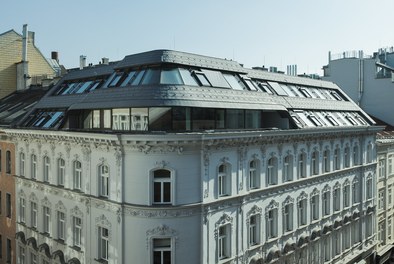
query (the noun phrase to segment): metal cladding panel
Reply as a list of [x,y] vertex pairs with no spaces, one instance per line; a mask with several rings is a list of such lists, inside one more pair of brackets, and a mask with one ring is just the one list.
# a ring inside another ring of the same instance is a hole
[[120,62],[116,65],[115,69],[119,69],[139,66],[146,65],[167,63],[174,64],[178,64],[197,67],[206,68],[229,71],[233,72],[246,73],[246,70],[238,63],[234,61],[205,56],[182,52],[167,50],[156,50],[127,56]]
[[77,69],[73,70],[70,71],[63,79],[64,81],[71,80],[75,80],[87,78],[91,78],[97,76],[109,75],[113,73],[114,64],[110,64],[112,65],[99,65],[95,66],[87,67],[82,70]]
[[337,111],[361,111],[359,110],[361,109],[351,102],[347,101],[340,101],[320,99],[315,99],[295,97],[285,97],[285,99],[288,103],[292,109],[303,109],[314,110]]

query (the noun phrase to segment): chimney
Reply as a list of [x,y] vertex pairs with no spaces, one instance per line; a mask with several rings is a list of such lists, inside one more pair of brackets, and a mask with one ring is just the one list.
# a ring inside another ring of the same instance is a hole
[[17,91],[19,91],[27,89],[29,85],[30,79],[28,69],[27,51],[28,41],[28,25],[24,23],[23,27],[22,44],[22,60],[21,62],[17,64],[17,80],[16,87]]
[[109,58],[103,57],[102,60],[102,64],[107,65],[109,65]]
[[29,31],[28,32],[28,39],[34,46],[35,42],[35,32]]
[[51,59],[56,60],[58,63],[59,61],[59,55],[57,51],[52,51],[51,54]]
[[85,66],[86,68],[86,56],[82,55],[80,55],[80,70],[82,70]]

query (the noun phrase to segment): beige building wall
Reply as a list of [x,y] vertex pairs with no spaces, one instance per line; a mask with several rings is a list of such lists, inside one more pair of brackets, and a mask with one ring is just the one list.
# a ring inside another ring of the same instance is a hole
[[[22,36],[13,30],[0,34],[0,99],[17,90],[16,89],[16,80],[17,70],[16,63],[21,62],[22,58]],[[32,39],[28,39],[27,56],[29,68],[28,72],[31,77],[38,75],[48,75],[48,77],[53,77],[55,73],[54,69],[49,64],[42,54],[34,44]]]

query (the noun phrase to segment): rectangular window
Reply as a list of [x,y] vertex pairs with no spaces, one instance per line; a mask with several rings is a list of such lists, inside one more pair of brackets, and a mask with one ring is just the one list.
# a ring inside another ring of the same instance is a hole
[[162,238],[160,239],[153,239],[153,263],[156,264],[171,264],[171,239],[169,238]]
[[218,246],[218,255],[219,259],[224,259],[230,257],[230,246],[229,241],[230,243],[229,232],[229,225],[219,226]]
[[9,174],[11,173],[11,153],[10,151],[6,151],[6,173]]
[[57,227],[58,233],[58,239],[63,240],[65,239],[65,213],[60,211],[58,211],[58,223]]
[[329,215],[330,213],[330,193],[328,192],[324,192],[323,195],[323,211],[324,215]]
[[50,168],[50,161],[49,157],[45,156],[44,159],[44,182],[49,182]]
[[82,167],[81,162],[77,161],[75,161],[73,162],[74,170],[74,189],[81,190],[82,172]]
[[26,202],[25,198],[21,197],[19,201],[20,201],[19,208],[19,221],[23,223],[25,223],[25,212]]
[[391,205],[392,203],[392,185],[389,185],[388,188],[388,204]]
[[22,151],[20,154],[20,176],[25,176],[25,155]]
[[11,240],[9,239],[7,239],[6,244],[6,263],[11,263],[12,249]]
[[277,214],[278,209],[273,209],[268,211],[267,220],[267,237],[268,239],[277,237],[277,223],[278,219]]
[[50,208],[46,206],[44,206],[43,209],[43,228],[44,226],[43,230],[45,234],[46,233],[49,234],[50,232],[50,214],[51,216]]
[[379,189],[378,198],[378,209],[381,210],[384,208],[384,189],[380,190]]
[[388,160],[388,171],[389,175],[393,174],[393,163],[394,155],[389,155]]
[[259,243],[259,216],[257,215],[251,215],[249,221],[249,246],[255,245]]
[[12,194],[6,193],[6,217],[11,218],[12,208],[11,203],[12,205],[11,199],[11,195]]
[[387,222],[387,239],[390,240],[392,239],[392,218],[393,217],[389,216]]
[[259,184],[258,183],[258,177],[257,166],[257,162],[258,161],[254,160],[249,163],[249,189],[254,189],[258,188]]
[[37,228],[37,219],[38,221],[37,216],[38,218],[37,213],[37,203],[33,202],[31,202],[31,226],[35,228]]
[[30,263],[33,264],[37,264],[38,262],[37,263],[38,260],[37,255],[35,253],[31,252],[30,255]]
[[104,165],[103,165],[99,167],[100,175],[100,195],[104,197],[108,197],[109,193],[109,170],[108,166]]
[[58,185],[63,186],[64,186],[65,174],[65,160],[63,159],[58,159]]
[[293,228],[293,204],[289,204],[285,205],[283,213],[283,220],[284,224],[283,229],[284,227],[284,233],[287,232],[291,231]]
[[379,177],[384,177],[386,176],[385,161],[384,159],[380,159],[379,162]]
[[36,179],[37,177],[37,156],[33,154],[31,156],[31,177],[32,179]]
[[302,226],[307,224],[307,199],[303,199],[298,202],[298,222],[299,226]]
[[19,246],[19,264],[25,264],[25,248],[23,246]]
[[323,153],[323,162],[322,164],[323,168],[323,172],[329,172],[330,170],[330,163],[329,150],[325,150]]
[[98,249],[99,255],[99,259],[104,260],[108,260],[109,246],[109,234],[108,229],[101,227],[99,227],[99,235],[98,233],[99,241],[99,251]]
[[222,164],[222,165],[219,166],[218,173],[218,195],[219,197],[228,195],[228,191],[227,182],[228,181],[227,170],[226,166]]
[[341,189],[337,188],[335,189],[334,189],[333,193],[334,207],[334,211],[339,211],[340,209],[340,190]]
[[82,219],[78,217],[73,217],[73,242],[74,246],[80,247],[81,246],[82,228]]
[[343,188],[343,202],[344,208],[345,208],[349,207],[350,203],[350,185],[345,185]]
[[167,170],[161,169],[162,170],[158,170],[154,171],[153,176],[153,203],[156,204],[171,204],[172,200],[171,199],[172,194],[171,193],[171,172]]
[[311,217],[313,221],[319,219],[319,195],[315,195],[311,197]]

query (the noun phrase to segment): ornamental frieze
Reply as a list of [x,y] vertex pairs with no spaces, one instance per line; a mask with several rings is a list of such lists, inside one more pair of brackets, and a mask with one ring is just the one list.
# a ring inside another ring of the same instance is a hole
[[169,210],[164,209],[160,210],[148,209],[141,209],[126,207],[124,207],[124,214],[130,216],[144,218],[168,218],[183,217],[200,215],[201,211],[200,207],[195,208],[191,209],[167,209]]

